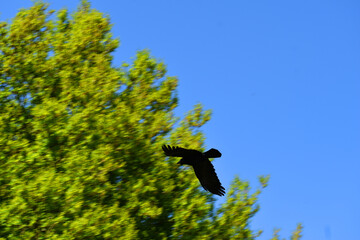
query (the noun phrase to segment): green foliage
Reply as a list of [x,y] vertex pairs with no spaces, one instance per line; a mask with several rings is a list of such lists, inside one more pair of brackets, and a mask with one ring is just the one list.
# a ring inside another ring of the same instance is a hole
[[291,240],[297,240],[301,239],[302,235],[301,235],[303,227],[302,224],[298,224],[296,230],[294,231],[292,237],[291,235]]
[[[77,11],[70,16],[66,10],[58,11],[56,17],[49,18],[55,12],[47,10],[47,5],[37,1],[32,8],[21,10],[10,24],[0,23],[0,226],[0,237],[7,239],[255,239],[259,233],[250,230],[249,222],[259,208],[256,204],[258,196],[267,184],[268,177],[260,177],[261,188],[251,194],[249,184],[236,177],[228,193],[226,202],[218,209],[214,209],[214,197],[202,190],[192,171],[180,170],[174,159],[165,158],[161,150],[163,144],[180,144],[185,147],[203,148],[204,137],[200,129],[210,118],[210,112],[197,105],[180,122],[172,113],[178,102],[176,94],[177,78],[166,76],[166,66],[151,57],[148,51],[139,51],[132,64],[125,64],[120,68],[113,67],[111,54],[120,42],[112,37],[109,19],[91,8],[87,1],[83,1]],[[300,227],[292,239],[300,239]]]

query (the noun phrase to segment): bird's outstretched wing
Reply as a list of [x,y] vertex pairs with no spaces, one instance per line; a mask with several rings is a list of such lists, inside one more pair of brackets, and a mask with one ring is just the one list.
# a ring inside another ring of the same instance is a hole
[[225,194],[225,189],[221,184],[218,178],[214,168],[212,164],[209,160],[202,162],[194,167],[194,169],[195,173],[201,184],[204,189],[212,193],[217,195],[222,196]]
[[167,145],[163,145],[162,148],[166,156],[181,157],[195,157],[199,156],[199,153],[201,156],[201,152],[197,151],[198,150],[187,149],[179,147],[174,147]]

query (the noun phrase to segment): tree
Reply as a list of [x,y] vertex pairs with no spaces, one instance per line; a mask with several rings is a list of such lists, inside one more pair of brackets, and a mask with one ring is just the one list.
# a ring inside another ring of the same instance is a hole
[[166,66],[152,57],[148,51],[139,51],[133,63],[116,68],[112,64],[112,53],[120,42],[112,37],[110,19],[92,8],[87,1],[83,1],[77,11],[70,17],[67,10],[59,10],[54,18],[45,3],[37,2],[29,9],[21,9],[11,23],[1,23],[0,30],[0,180],[0,238],[5,239],[254,239],[259,233],[250,229],[249,222],[259,208],[256,203],[262,188],[267,185],[268,178],[260,177],[261,188],[250,194],[249,184],[235,177],[226,201],[220,208],[215,209],[213,196],[199,188],[199,184],[191,171],[180,170],[173,159],[164,157],[160,146],[166,143],[203,150],[204,136],[200,129],[210,118],[210,112],[197,105],[181,120],[174,116],[173,111],[178,101],[176,93],[177,78],[166,76]]

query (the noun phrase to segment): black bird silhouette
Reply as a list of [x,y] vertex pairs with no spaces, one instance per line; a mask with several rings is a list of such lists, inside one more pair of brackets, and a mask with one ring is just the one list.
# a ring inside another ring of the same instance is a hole
[[195,150],[178,147],[172,147],[168,145],[163,145],[162,148],[166,156],[181,157],[183,158],[177,163],[181,165],[185,164],[190,165],[193,167],[195,173],[201,184],[204,189],[214,194],[221,196],[225,195],[225,188],[221,184],[218,178],[214,168],[208,158],[216,158],[221,157],[221,153],[217,150],[213,148],[203,153],[199,151]]

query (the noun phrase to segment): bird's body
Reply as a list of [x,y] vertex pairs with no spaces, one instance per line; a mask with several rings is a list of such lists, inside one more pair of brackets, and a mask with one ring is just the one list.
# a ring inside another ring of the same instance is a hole
[[186,149],[179,147],[173,147],[164,145],[162,148],[167,156],[182,157],[178,164],[186,164],[192,166],[196,175],[204,189],[214,194],[222,196],[225,194],[225,188],[221,184],[218,178],[214,168],[208,158],[214,158],[221,157],[221,153],[215,149],[211,149],[203,153],[199,151],[190,149]]

